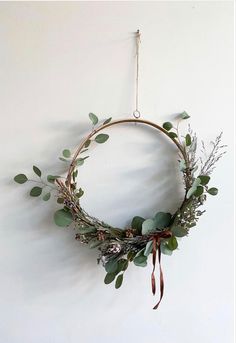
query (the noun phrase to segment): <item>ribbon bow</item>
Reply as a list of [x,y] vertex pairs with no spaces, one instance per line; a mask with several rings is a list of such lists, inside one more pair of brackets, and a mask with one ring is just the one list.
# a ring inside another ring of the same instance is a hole
[[166,231],[156,233],[156,234],[152,236],[153,244],[153,248],[152,252],[153,258],[152,257],[153,265],[153,270],[151,276],[152,292],[154,296],[156,292],[156,289],[155,273],[156,259],[156,253],[158,249],[158,258],[160,277],[160,297],[158,302],[153,308],[153,309],[157,309],[162,299],[164,292],[164,280],[163,273],[161,265],[161,248],[160,246],[162,237],[163,238],[169,238],[172,236],[172,232],[170,230],[166,230]]

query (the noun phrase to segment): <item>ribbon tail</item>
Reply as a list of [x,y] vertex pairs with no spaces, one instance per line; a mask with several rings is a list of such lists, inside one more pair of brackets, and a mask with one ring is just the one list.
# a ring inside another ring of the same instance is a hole
[[[161,254],[160,241],[158,238],[158,260],[159,264],[160,280],[160,297],[158,303],[152,308],[155,310],[157,309],[162,299],[164,292],[164,278],[162,269],[161,264]],[[155,270],[155,265],[154,268]]]
[[153,270],[151,276],[151,278],[152,292],[154,296],[156,292],[156,285],[155,276],[154,272],[155,273],[156,257],[156,239],[154,236],[153,241],[153,250],[152,254]]

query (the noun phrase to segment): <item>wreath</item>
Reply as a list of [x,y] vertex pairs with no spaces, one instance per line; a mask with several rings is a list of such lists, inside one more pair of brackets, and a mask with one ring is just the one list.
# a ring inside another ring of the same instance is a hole
[[[30,179],[24,174],[19,174],[14,177],[15,182],[22,184],[28,182],[36,183],[29,193],[32,197],[40,197],[47,202],[55,191],[57,202],[63,206],[54,213],[54,222],[61,227],[67,227],[72,224],[76,231],[75,239],[92,249],[97,248],[99,252],[98,261],[105,268],[106,274],[104,279],[105,285],[114,282],[117,289],[122,285],[124,274],[131,262],[140,267],[146,267],[149,255],[152,255],[153,270],[151,276],[152,294],[156,293],[155,269],[157,260],[159,264],[159,279],[160,297],[153,309],[157,309],[163,296],[164,288],[164,280],[161,265],[161,254],[171,255],[173,251],[177,249],[179,238],[187,236],[191,228],[195,226],[199,218],[205,211],[199,209],[204,203],[209,195],[217,195],[218,189],[214,187],[209,187],[210,176],[215,167],[216,162],[225,154],[224,147],[221,143],[222,133],[212,143],[212,150],[207,154],[205,146],[201,141],[201,156],[197,158],[197,135],[189,128],[187,134],[183,136],[179,134],[179,124],[181,119],[186,120],[190,117],[185,111],[179,115],[179,119],[175,127],[171,122],[166,122],[161,126],[149,121],[141,119],[126,119],[114,121],[110,118],[99,124],[98,116],[90,112],[89,117],[93,125],[92,130],[82,141],[73,155],[69,149],[63,150],[60,160],[69,164],[67,177],[56,175],[48,175],[43,179],[41,170],[33,165],[33,170],[38,179]],[[80,200],[84,193],[78,182],[78,171],[89,156],[84,156],[91,144],[100,144],[108,141],[109,135],[101,132],[111,126],[123,123],[130,123],[133,122],[148,125],[162,132],[177,148],[177,157],[180,171],[183,177],[184,197],[182,203],[177,209],[175,213],[158,212],[151,218],[144,218],[136,215],[130,222],[129,227],[123,228],[114,227],[90,215],[81,207]]]

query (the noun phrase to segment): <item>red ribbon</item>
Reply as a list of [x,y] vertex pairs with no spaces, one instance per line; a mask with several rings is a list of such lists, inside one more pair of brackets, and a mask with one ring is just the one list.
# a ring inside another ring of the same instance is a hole
[[153,308],[153,309],[157,309],[162,299],[164,292],[164,278],[162,269],[161,264],[161,246],[160,248],[162,238],[169,238],[172,236],[172,232],[168,230],[158,233],[153,236],[152,235],[153,245],[153,249],[152,254],[153,254],[152,258],[153,264],[153,270],[151,276],[152,292],[154,296],[156,292],[155,270],[156,262],[156,253],[158,249],[158,261],[159,265],[160,281],[159,287],[160,291],[160,297],[158,302]]

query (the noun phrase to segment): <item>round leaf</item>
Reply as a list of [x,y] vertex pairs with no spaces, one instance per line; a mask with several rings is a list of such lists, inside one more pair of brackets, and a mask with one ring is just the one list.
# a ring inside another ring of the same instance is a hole
[[141,234],[142,230],[142,225],[145,220],[144,218],[137,216],[135,216],[132,221],[131,224],[132,229],[136,231],[136,232]]
[[174,132],[170,132],[168,133],[169,137],[173,139],[178,137],[176,133]]
[[157,228],[161,229],[165,228],[169,226],[171,221],[171,217],[172,217],[170,213],[160,212],[159,212],[155,215],[154,220],[155,223]]
[[151,219],[147,219],[143,222],[142,227],[142,235],[149,234],[149,233],[154,231],[156,228],[155,222]]
[[43,197],[43,200],[46,201],[48,201],[50,199],[51,195],[51,193],[50,192],[46,193]]
[[213,187],[209,189],[208,190],[207,192],[212,195],[217,195],[218,193],[218,189],[214,187]]
[[117,276],[115,284],[115,288],[117,289],[121,287],[123,280],[123,274],[121,274]]
[[173,126],[171,122],[166,122],[163,124],[163,128],[168,131],[172,129]]
[[91,113],[89,113],[89,117],[93,124],[94,125],[96,125],[98,122],[98,118],[95,114]]
[[109,135],[105,134],[99,134],[95,137],[95,141],[98,143],[103,143],[107,141],[109,137]]
[[176,227],[171,228],[172,234],[176,237],[183,237],[187,235],[188,234],[188,230],[183,227],[179,226],[174,226]]
[[165,254],[166,255],[170,255],[168,256],[172,255],[172,250],[171,250],[167,247],[167,243],[161,242],[161,253]]
[[35,197],[36,197],[40,196],[42,192],[42,188],[37,186],[35,187],[33,187],[30,192],[30,196]]
[[210,180],[210,176],[206,175],[201,175],[197,177],[201,180],[201,185],[207,185],[208,184]]
[[194,196],[198,197],[202,195],[204,191],[204,190],[203,186],[197,186],[197,188],[194,194]]
[[28,179],[26,175],[24,174],[19,174],[14,177],[14,181],[20,184],[22,184],[28,181]]
[[39,168],[35,166],[33,166],[33,170],[37,176],[41,177],[41,173],[42,174]]
[[138,266],[145,267],[147,264],[147,256],[145,256],[142,254],[143,255],[136,256],[133,261],[136,266]]
[[71,153],[70,150],[66,149],[64,149],[62,153],[65,158],[70,158],[71,157]]
[[173,250],[177,249],[178,245],[178,243],[175,237],[176,236],[173,236],[169,238],[167,243],[167,247],[168,249],[173,251]]
[[54,221],[57,226],[61,227],[65,227],[71,224],[73,220],[72,214],[70,212],[63,210],[65,209],[61,209],[57,211],[56,211],[54,215]]
[[114,280],[116,276],[116,274],[114,273],[107,273],[104,279],[104,283],[107,284],[109,284],[114,281]]

